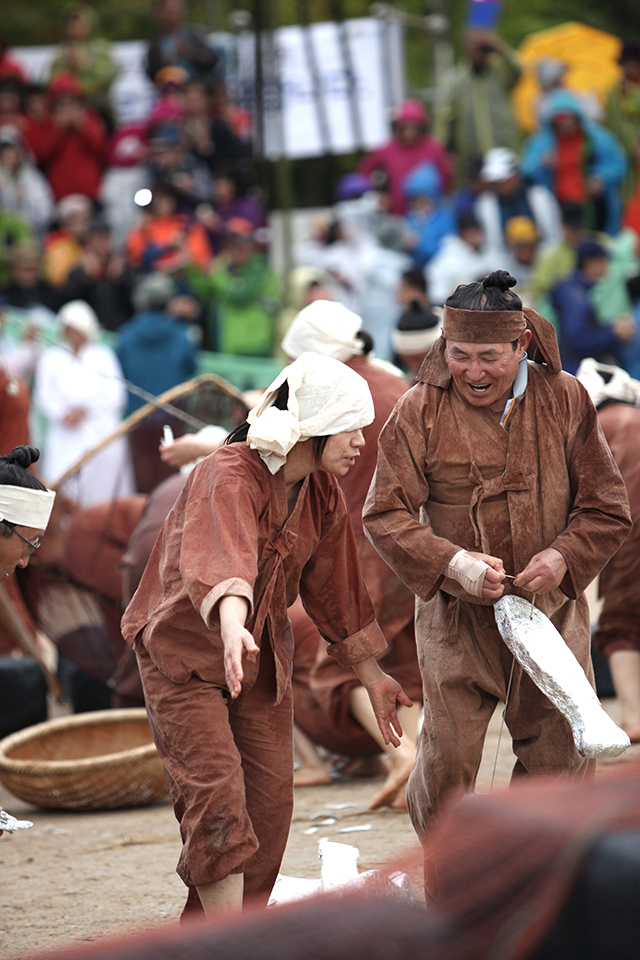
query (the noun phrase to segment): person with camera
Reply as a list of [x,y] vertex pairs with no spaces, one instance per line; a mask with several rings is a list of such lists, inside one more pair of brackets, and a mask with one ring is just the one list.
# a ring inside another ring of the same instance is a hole
[[471,160],[498,146],[516,149],[518,145],[518,130],[511,104],[511,92],[520,77],[522,68],[517,55],[495,33],[485,30],[471,30],[465,35],[465,61],[451,67],[444,77],[443,83],[444,91],[435,115],[434,134],[456,158],[459,173],[466,170]]

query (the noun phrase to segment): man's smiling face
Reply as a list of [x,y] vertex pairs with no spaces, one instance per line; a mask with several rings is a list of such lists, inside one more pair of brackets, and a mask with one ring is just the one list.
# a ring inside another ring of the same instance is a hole
[[507,399],[511,396],[512,387],[517,373],[519,361],[523,357],[531,337],[530,331],[526,330],[521,336],[515,349],[511,343],[490,343],[484,344],[447,341],[446,350],[446,360],[454,382],[460,394],[471,406],[488,408],[495,412],[502,412]]

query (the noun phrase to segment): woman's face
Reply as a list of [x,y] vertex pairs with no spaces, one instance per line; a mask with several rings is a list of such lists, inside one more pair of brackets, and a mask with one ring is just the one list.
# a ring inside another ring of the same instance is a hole
[[345,476],[353,465],[360,452],[360,448],[364,446],[365,442],[362,430],[343,432],[329,437],[323,450],[320,463],[321,469],[338,477]]
[[32,544],[36,544],[37,540],[44,535],[44,530],[23,526],[16,525],[15,529],[10,536],[0,536],[0,577],[14,572],[17,567],[26,567],[33,552]]
[[71,326],[65,326],[63,332],[63,337],[75,353],[79,353],[82,348],[88,343],[88,339],[85,334]]

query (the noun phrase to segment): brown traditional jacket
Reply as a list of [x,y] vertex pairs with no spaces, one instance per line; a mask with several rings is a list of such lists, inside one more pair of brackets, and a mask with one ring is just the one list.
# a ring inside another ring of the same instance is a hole
[[[224,447],[203,461],[191,474],[162,528],[138,588],[122,619],[123,637],[134,647],[142,643],[159,670],[176,683],[186,682],[192,674],[225,687],[224,663],[217,604],[226,595],[244,596],[251,606],[246,625],[259,646],[266,636],[275,652],[278,699],[282,696],[291,673],[293,642],[287,611],[300,592],[306,610],[330,644],[333,657],[344,665],[360,662],[387,648],[374,616],[372,605],[360,576],[357,549],[343,494],[336,479],[322,470],[305,479],[289,517],[283,470],[272,476],[257,453],[241,442]],[[258,674],[258,663],[246,660],[243,687],[249,690]]]
[[[537,552],[553,546],[567,562],[567,572],[560,587],[538,598],[537,605],[550,616],[570,599],[578,598],[622,542],[631,525],[625,487],[598,423],[596,411],[581,384],[572,376],[529,361],[527,388],[515,402],[508,433],[488,411],[471,406],[459,394],[441,356],[426,360],[418,376],[419,382],[400,399],[380,436],[377,468],[364,509],[364,527],[382,556],[419,598],[418,620],[425,614],[424,603],[442,591],[449,597],[487,605],[493,601],[470,597],[456,582],[442,575],[446,565],[460,548],[480,551],[502,559],[506,573],[517,575]],[[506,580],[504,592],[517,592]]]

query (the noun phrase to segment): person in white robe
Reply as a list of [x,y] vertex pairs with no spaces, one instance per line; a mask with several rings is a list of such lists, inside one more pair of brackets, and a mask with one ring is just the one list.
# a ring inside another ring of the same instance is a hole
[[[114,430],[120,421],[127,402],[126,389],[122,381],[122,371],[114,351],[106,345],[96,342],[101,330],[94,311],[83,301],[76,300],[64,305],[57,316],[63,343],[46,350],[40,358],[36,371],[34,394],[37,410],[46,420],[46,434],[43,445],[42,475],[50,485],[55,483],[84,453]],[[61,489],[64,494],[83,507],[115,498],[125,497],[136,491],[127,439],[120,438],[101,450],[65,482]]]

